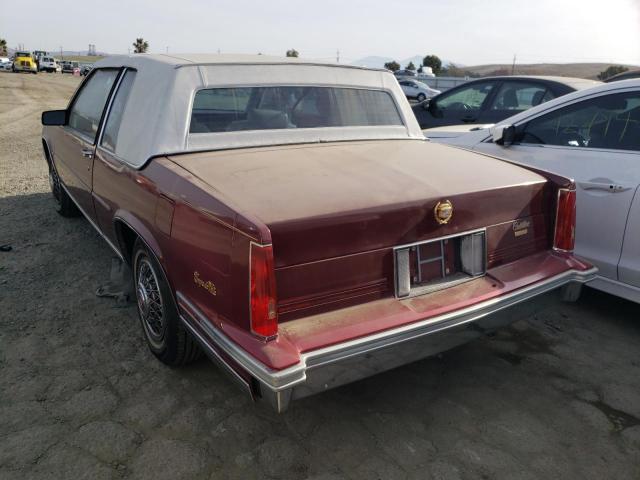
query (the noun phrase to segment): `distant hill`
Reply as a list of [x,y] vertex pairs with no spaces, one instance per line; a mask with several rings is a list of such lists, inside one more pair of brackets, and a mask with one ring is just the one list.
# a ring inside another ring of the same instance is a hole
[[[571,77],[591,79],[597,79],[597,75],[611,65],[618,65],[614,63],[569,63],[563,64],[542,63],[538,64],[516,64],[514,74],[525,75],[545,75]],[[512,64],[494,64],[466,66],[442,58],[443,65],[447,66],[454,63],[456,67],[455,76],[474,76],[507,75],[511,74]],[[376,56],[367,56],[352,62],[351,65],[365,66],[371,68],[382,68],[384,64],[395,59],[390,57]],[[411,60],[417,68],[422,62],[423,56],[418,55],[400,60],[396,59],[403,69]],[[625,65],[630,69],[637,69],[639,66]]]
[[[514,74],[521,75],[547,75],[593,79],[597,79],[598,74],[603,71],[608,67],[617,64],[601,63],[572,63],[562,64],[543,63],[539,64],[516,64]],[[475,76],[506,75],[511,74],[512,64],[490,64],[486,65],[468,66],[462,68],[464,71]],[[637,66],[629,65],[624,65],[631,69],[639,68]]]

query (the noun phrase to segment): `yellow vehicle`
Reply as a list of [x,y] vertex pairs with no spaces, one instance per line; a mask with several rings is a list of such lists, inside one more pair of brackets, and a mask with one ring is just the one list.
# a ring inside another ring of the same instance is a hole
[[12,68],[13,72],[28,72],[36,74],[38,70],[36,62],[30,52],[24,51],[19,51],[15,53]]

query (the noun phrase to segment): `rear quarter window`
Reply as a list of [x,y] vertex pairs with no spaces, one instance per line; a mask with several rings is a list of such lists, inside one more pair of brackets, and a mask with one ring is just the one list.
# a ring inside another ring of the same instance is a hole
[[120,131],[121,123],[123,115],[136,75],[136,71],[132,70],[127,70],[118,88],[112,103],[108,118],[105,125],[104,132],[102,137],[101,146],[111,152],[115,152],[117,144],[118,135]]

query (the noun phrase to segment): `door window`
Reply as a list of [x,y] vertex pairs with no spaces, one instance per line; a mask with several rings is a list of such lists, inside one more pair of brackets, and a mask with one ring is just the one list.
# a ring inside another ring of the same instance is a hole
[[119,86],[112,103],[108,118],[107,118],[101,144],[105,149],[115,152],[123,113],[137,72],[133,70],[127,70]]
[[602,96],[586,100],[560,109],[532,120],[525,127],[521,137],[521,143],[556,145],[574,147],[601,148],[623,150],[640,150],[640,92],[628,92]]
[[111,69],[109,70],[98,70],[90,77],[82,88],[74,102],[69,114],[68,126],[94,141],[106,102],[112,87],[118,74],[118,70]]
[[470,113],[478,112],[494,86],[493,82],[481,82],[475,84],[463,87],[450,93],[445,93],[438,98],[436,107],[440,110],[447,111],[467,111]]
[[553,94],[544,85],[526,82],[522,82],[504,81],[496,95],[490,108],[492,110],[502,110],[523,111],[553,98]]

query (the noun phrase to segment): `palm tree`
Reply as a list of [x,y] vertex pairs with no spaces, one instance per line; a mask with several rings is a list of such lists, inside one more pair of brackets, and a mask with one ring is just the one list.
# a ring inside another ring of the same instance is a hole
[[146,53],[149,47],[149,43],[142,38],[136,38],[136,41],[132,44],[134,47],[134,53]]
[[8,55],[7,54],[7,42],[4,38],[0,38],[0,54],[4,56]]

